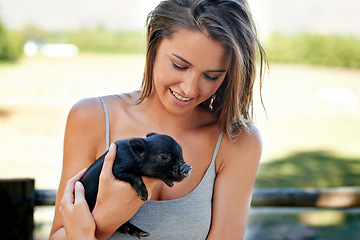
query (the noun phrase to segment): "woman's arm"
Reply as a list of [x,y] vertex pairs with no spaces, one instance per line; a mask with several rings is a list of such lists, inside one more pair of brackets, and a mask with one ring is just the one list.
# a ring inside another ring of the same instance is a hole
[[[70,179],[83,169],[89,167],[105,150],[105,121],[103,109],[99,100],[94,98],[84,100],[75,105],[70,112],[68,118],[65,132],[64,147],[63,168],[55,206],[55,214],[52,229],[50,235],[50,239],[68,239],[64,227],[64,223],[59,210],[67,182]],[[96,237],[99,239],[105,239],[111,235],[116,229],[130,218],[142,204],[135,192],[129,184],[115,179],[111,172],[112,164],[116,155],[108,155],[105,162],[103,168],[100,178],[98,198],[94,209],[92,215],[96,224]],[[149,179],[145,179],[150,195],[155,182]]]
[[[79,102],[72,108],[68,116],[65,132],[64,143],[63,163],[62,172],[55,205],[55,213],[52,228],[50,235],[50,239],[68,239],[65,232],[59,210],[65,187],[69,179],[70,179],[83,169],[89,167],[96,159],[99,149],[99,139],[105,141],[105,131],[103,134],[99,131],[105,127],[105,120],[103,116],[101,119],[101,113],[102,111],[101,106],[97,99],[87,99]],[[105,152],[105,144],[103,150]]]
[[207,239],[243,239],[245,234],[247,218],[250,206],[253,185],[261,155],[262,145],[260,135],[256,128],[252,125],[250,133],[244,132],[236,142],[232,142],[227,138],[223,140],[220,159],[218,168],[218,172],[215,183],[213,197],[213,211],[211,228]]

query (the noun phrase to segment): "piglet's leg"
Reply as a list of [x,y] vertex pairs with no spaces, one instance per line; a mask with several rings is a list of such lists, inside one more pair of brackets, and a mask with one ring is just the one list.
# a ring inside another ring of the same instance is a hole
[[148,192],[146,187],[141,177],[133,173],[126,172],[122,172],[118,174],[117,173],[115,177],[120,180],[128,182],[133,188],[142,201],[144,201],[144,202],[148,200]]

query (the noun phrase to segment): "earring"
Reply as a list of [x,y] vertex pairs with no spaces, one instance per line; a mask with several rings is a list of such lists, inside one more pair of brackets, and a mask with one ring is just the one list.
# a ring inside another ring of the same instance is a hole
[[210,111],[213,111],[213,103],[216,97],[216,96],[214,93],[211,97],[209,107]]

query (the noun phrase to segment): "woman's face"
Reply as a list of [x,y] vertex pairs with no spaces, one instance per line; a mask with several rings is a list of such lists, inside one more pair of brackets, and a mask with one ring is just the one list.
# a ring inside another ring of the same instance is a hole
[[158,47],[153,69],[154,93],[158,96],[160,101],[169,112],[180,114],[193,109],[213,95],[224,80],[229,66],[229,58],[221,44],[213,40],[200,31],[195,31],[181,28],[168,39],[164,38]]

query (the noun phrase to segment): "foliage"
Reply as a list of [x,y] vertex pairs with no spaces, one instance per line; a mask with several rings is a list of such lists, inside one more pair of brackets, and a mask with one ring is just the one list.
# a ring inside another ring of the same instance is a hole
[[139,31],[120,31],[114,32],[106,31],[101,25],[95,29],[88,29],[84,28],[76,31],[57,31],[47,32],[35,26],[29,25],[24,30],[24,34],[26,39],[41,43],[67,43],[74,44],[79,48],[80,52],[101,53],[144,53],[145,49],[145,36]]
[[15,61],[19,59],[21,55],[22,55],[24,42],[22,34],[12,31],[8,31],[4,26],[0,20],[0,61]]
[[342,158],[325,151],[314,151],[312,152],[298,152],[284,158],[261,164],[259,170],[255,183],[255,187],[259,188],[304,187],[329,187],[352,186],[360,186],[360,179],[358,174],[360,171],[360,159]]
[[24,37],[27,40],[29,40],[37,42],[48,42],[55,43],[59,41],[57,38],[57,34],[52,32],[48,32],[41,29],[33,25],[29,24],[22,30]]
[[285,35],[278,33],[274,33],[265,41],[264,46],[266,50],[269,61],[273,62],[290,63],[295,63],[330,66],[354,68],[360,68],[360,39],[358,39],[353,36],[321,35],[309,34],[305,33],[293,35]]
[[113,53],[144,53],[145,49],[145,42],[144,40],[145,36],[140,32],[133,32],[129,31],[125,32],[108,32],[103,30],[100,26],[97,30],[90,30],[84,29],[74,32],[69,33],[68,38],[68,42],[74,44],[78,46],[81,52]]

